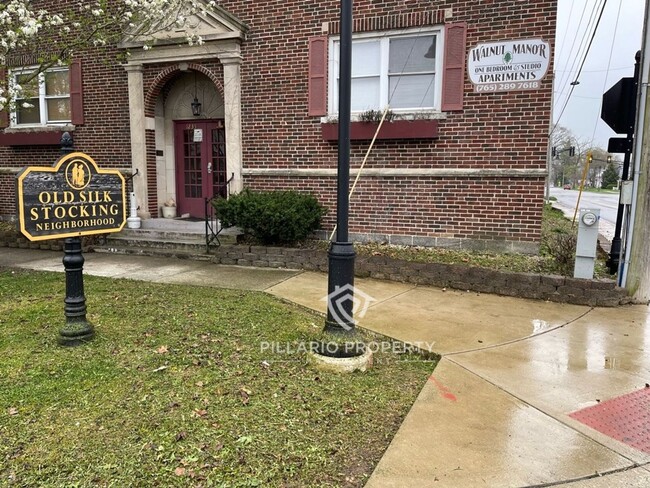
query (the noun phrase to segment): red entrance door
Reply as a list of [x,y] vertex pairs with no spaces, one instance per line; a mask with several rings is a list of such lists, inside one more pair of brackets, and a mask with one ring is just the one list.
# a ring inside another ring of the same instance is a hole
[[176,180],[178,215],[188,214],[192,217],[205,218],[205,201],[219,193],[225,196],[226,168],[226,153],[224,120],[210,121],[191,121],[175,122]]

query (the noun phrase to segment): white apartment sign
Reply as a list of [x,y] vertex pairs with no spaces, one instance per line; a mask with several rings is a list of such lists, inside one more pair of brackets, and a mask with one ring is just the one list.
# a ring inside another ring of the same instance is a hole
[[532,90],[541,88],[541,80],[546,76],[550,62],[550,44],[542,39],[522,39],[480,44],[469,50],[468,69],[469,77],[475,88],[475,92],[501,92],[519,90]]

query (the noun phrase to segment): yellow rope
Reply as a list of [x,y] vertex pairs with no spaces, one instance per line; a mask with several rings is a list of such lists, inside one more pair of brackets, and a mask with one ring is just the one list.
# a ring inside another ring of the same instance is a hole
[[578,197],[572,223],[572,228],[575,224],[576,218],[584,185],[585,183],[591,159],[588,153],[586,160],[585,168],[584,169]]
[[[381,119],[372,140],[370,145],[362,162],[362,164],[358,171],[354,182],[349,194],[349,199],[351,199],[366,163],[370,153],[373,147],[379,132],[383,124],[389,110],[389,106],[386,106]],[[330,241],[332,240],[337,230],[336,224],[330,237]]]

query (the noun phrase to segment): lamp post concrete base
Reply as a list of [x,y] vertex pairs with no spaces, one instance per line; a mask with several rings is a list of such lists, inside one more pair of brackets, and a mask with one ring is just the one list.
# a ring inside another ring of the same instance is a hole
[[308,353],[310,363],[320,370],[325,371],[341,373],[351,373],[355,371],[360,371],[364,372],[372,367],[373,361],[373,355],[371,349],[364,346],[364,351],[361,355],[342,357],[336,357],[329,355],[322,354],[317,351],[312,351]]

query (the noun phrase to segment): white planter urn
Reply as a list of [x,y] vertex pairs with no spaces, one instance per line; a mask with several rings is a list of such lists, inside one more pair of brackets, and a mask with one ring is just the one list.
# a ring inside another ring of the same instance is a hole
[[163,204],[162,209],[162,214],[163,218],[165,218],[172,219],[176,217],[176,207],[174,206],[164,206]]

